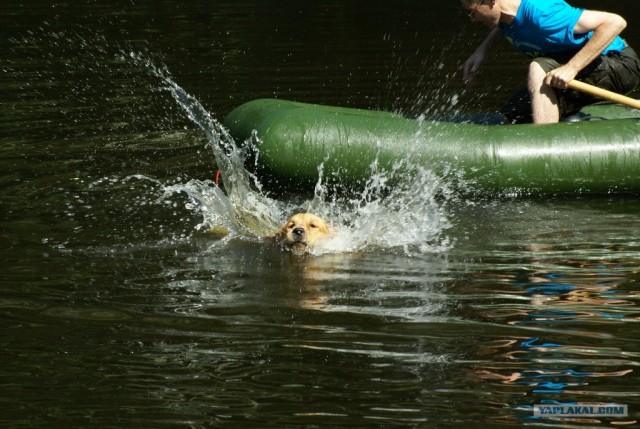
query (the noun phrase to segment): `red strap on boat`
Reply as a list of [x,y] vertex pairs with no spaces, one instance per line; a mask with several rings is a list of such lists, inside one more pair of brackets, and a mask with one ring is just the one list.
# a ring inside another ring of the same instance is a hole
[[221,171],[219,170],[217,170],[215,176],[214,181],[217,187],[218,186],[219,186],[221,174]]

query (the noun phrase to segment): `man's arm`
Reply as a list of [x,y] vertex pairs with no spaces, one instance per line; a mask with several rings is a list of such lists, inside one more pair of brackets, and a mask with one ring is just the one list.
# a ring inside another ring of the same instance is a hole
[[594,32],[591,38],[575,56],[566,64],[548,73],[545,78],[545,84],[553,86],[562,89],[566,89],[570,81],[585,67],[600,55],[603,51],[622,31],[626,26],[626,22],[621,16],[614,14],[605,12],[584,10],[574,29],[574,33],[580,34],[592,31]]
[[470,57],[465,61],[463,72],[463,81],[467,86],[471,84],[473,79],[474,74],[485,59],[487,54],[492,46],[496,44],[498,40],[503,37],[502,30],[496,26],[491,31]]

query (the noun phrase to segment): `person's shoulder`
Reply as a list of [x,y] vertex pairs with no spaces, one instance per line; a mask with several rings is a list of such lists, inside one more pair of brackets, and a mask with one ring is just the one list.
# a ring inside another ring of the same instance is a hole
[[536,14],[549,15],[561,12],[576,10],[578,10],[563,0],[522,0],[521,7],[525,13]]
[[568,3],[564,0],[521,0],[521,4],[531,7],[546,8],[551,7],[558,8],[573,7]]
[[570,21],[574,21],[583,11],[572,6],[563,0],[523,0],[521,4],[523,8],[523,19],[538,24],[545,22],[550,24]]

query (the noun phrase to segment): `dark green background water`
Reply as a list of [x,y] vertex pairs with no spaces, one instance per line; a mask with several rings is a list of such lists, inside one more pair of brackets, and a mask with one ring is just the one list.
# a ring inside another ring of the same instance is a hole
[[[629,405],[628,422],[640,418],[638,307],[640,234],[639,201],[635,195],[486,201],[452,201],[445,207],[451,227],[442,233],[452,245],[444,251],[408,254],[397,248],[372,248],[356,254],[329,254],[307,259],[294,258],[263,241],[250,238],[220,243],[197,228],[202,218],[183,195],[166,195],[167,187],[194,179],[209,180],[216,171],[205,138],[149,70],[163,68],[219,120],[241,102],[263,96],[337,105],[401,111],[410,114],[491,110],[522,81],[526,60],[503,45],[486,65],[472,94],[463,90],[459,68],[486,31],[472,26],[456,2],[416,1],[117,1],[21,2],[4,0],[0,16],[0,251],[3,269],[0,278],[0,427],[239,427],[502,427],[536,423],[530,406],[546,401],[615,402]],[[574,3],[622,13],[630,23],[625,38],[640,47],[640,7],[636,1]],[[601,423],[584,420],[569,423],[580,428]]]

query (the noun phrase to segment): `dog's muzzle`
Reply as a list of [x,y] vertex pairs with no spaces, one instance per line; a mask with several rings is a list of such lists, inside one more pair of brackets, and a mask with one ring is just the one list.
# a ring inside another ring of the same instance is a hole
[[297,240],[295,241],[302,241],[304,240],[306,236],[306,232],[304,228],[300,227],[292,229],[292,233],[293,237]]
[[290,245],[290,249],[295,253],[300,253],[300,254],[305,252],[307,247],[306,238],[306,232],[304,228],[300,227],[294,228],[291,232],[291,234],[293,241]]

